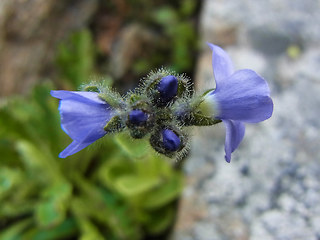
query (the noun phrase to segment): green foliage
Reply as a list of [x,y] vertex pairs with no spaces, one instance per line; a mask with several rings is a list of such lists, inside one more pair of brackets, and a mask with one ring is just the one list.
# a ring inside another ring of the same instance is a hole
[[93,71],[95,56],[95,48],[93,44],[92,36],[88,30],[82,30],[71,35],[67,42],[61,43],[58,49],[57,59],[57,63],[60,69],[61,74],[64,78],[63,80],[71,86],[79,86],[84,83],[88,81],[89,78]]
[[86,240],[111,239],[126,239],[135,240],[141,239],[148,234],[155,235],[162,233],[172,224],[175,214],[175,202],[182,190],[183,180],[181,173],[173,169],[169,162],[153,152],[143,140],[138,140],[134,142],[124,134],[107,136],[100,140],[97,145],[88,150],[84,150],[66,159],[58,159],[58,155],[71,141],[61,129],[58,111],[58,101],[48,94],[53,85],[47,84],[36,87],[28,99],[19,98],[9,99],[5,105],[0,108],[0,152],[1,156],[0,167],[0,239],[8,240],[17,239],[33,239],[37,240],[73,238]]
[[[136,72],[147,72],[156,67],[167,65],[174,70],[178,72],[182,72],[191,73],[194,65],[195,53],[197,49],[197,38],[196,27],[194,19],[196,15],[197,8],[199,3],[193,0],[187,0],[183,1],[171,1],[161,5],[153,4],[149,1],[141,1],[140,4],[139,16],[135,16],[135,19],[140,18],[144,25],[148,24],[148,27],[157,31],[158,35],[154,54],[148,54],[147,58],[142,57],[136,61],[133,67]],[[135,1],[131,4],[137,5]]]
[[170,52],[174,70],[179,72],[183,72],[191,68],[194,57],[191,55],[194,54],[192,50],[196,47],[196,37],[197,35],[195,31],[194,23],[187,19],[194,13],[196,5],[195,1],[189,0],[188,1],[184,1],[178,10],[173,9],[172,7],[166,6],[159,8],[154,11],[154,21],[163,27],[165,33],[169,38],[171,42],[172,47],[172,51]]

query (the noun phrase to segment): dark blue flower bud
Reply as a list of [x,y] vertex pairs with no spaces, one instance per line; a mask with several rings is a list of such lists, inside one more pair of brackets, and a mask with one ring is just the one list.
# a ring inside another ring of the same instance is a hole
[[172,131],[172,130],[166,129],[162,131],[163,143],[164,148],[168,151],[172,151],[172,152],[176,151],[180,148],[181,142],[180,138]]
[[158,84],[157,90],[159,91],[161,100],[167,102],[174,98],[177,94],[178,86],[178,82],[177,78],[172,75],[168,75],[170,76],[163,77]]
[[148,119],[148,114],[144,112],[141,110],[134,109],[136,110],[132,110],[129,114],[129,122],[132,124],[137,125],[141,125],[145,124]]

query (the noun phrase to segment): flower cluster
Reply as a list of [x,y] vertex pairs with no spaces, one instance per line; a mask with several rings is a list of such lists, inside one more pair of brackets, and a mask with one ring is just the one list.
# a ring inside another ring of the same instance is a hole
[[152,73],[143,80],[141,86],[130,92],[124,97],[110,89],[98,84],[92,84],[84,87],[83,91],[51,91],[52,96],[60,99],[61,127],[74,141],[60,153],[59,157],[64,158],[81,150],[107,134],[123,131],[128,131],[132,138],[136,139],[148,137],[151,146],[158,152],[172,158],[181,158],[188,150],[188,134],[187,130],[189,126],[207,126],[223,122],[226,129],[225,150],[226,154],[225,159],[230,162],[232,152],[238,147],[244,136],[245,130],[245,123],[256,123],[267,119],[272,115],[273,107],[269,89],[265,80],[251,70],[245,70],[233,71],[232,63],[226,52],[216,45],[208,44],[212,50],[213,71],[216,84],[216,89],[206,91],[203,95],[195,94],[188,78],[183,75],[179,75],[164,69]]

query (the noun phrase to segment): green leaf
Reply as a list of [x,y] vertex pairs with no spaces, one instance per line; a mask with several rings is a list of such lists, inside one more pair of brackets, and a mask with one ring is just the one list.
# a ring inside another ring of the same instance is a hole
[[15,150],[14,146],[14,142],[13,140],[5,139],[1,139],[1,133],[0,135],[0,146],[1,160],[1,164],[2,166],[15,167],[19,165],[20,164],[18,155]]
[[155,211],[149,212],[147,214],[148,217],[145,219],[149,220],[146,223],[147,228],[150,233],[157,234],[162,232],[166,230],[170,226],[171,226],[174,220],[175,214],[175,212],[172,206],[166,206],[166,207],[159,209]]
[[80,220],[80,225],[82,232],[81,237],[80,235],[80,240],[103,240],[105,239],[101,234],[97,228],[97,227],[93,225],[90,221],[86,220]]
[[63,221],[65,216],[64,211],[60,211],[62,210],[58,204],[52,198],[48,201],[43,203],[38,204],[36,207],[36,219],[40,226],[53,226]]
[[57,226],[53,228],[40,229],[35,227],[30,229],[24,233],[21,239],[24,240],[32,239],[33,240],[46,240],[67,239],[75,239],[70,237],[75,236],[77,228],[75,220],[71,218],[68,219],[67,219]]
[[129,174],[132,174],[132,171],[134,171],[133,163],[129,160],[125,159],[121,159],[121,157],[115,157],[114,159],[110,159],[103,164],[100,168],[99,173],[98,171],[98,176],[102,183],[107,187],[113,188],[114,184],[117,180],[119,178],[122,176],[125,176]]
[[170,203],[180,195],[183,189],[183,176],[180,174],[176,173],[168,182],[164,182],[162,185],[151,191],[145,196],[142,206],[143,208],[154,209],[158,208]]
[[156,23],[166,26],[169,25],[174,25],[176,22],[178,17],[174,9],[168,6],[165,6],[158,9],[154,12],[153,17]]
[[11,169],[7,167],[2,167],[4,168],[0,168],[0,200],[2,199],[13,191],[16,186],[22,181],[22,176],[23,176],[21,171],[17,169]]
[[11,226],[4,229],[0,230],[0,239],[3,240],[22,240],[21,233],[32,223],[32,219],[31,218],[27,218],[29,219],[22,220],[15,224]]
[[186,17],[190,16],[195,13],[196,8],[197,4],[197,1],[191,0],[184,0],[181,5],[180,11],[178,12],[180,12],[182,16]]
[[50,147],[52,149],[57,153],[61,147],[62,138],[61,137],[62,133],[60,126],[60,117],[58,113],[58,104],[57,100],[53,98],[50,94],[50,90],[53,89],[52,84],[43,84],[35,87],[32,93],[32,101],[33,105],[37,112],[31,115],[30,120],[30,126],[32,123],[33,130],[41,140],[46,142]]
[[133,176],[127,175],[129,176],[124,176],[117,179],[118,180],[114,183],[117,191],[127,197],[131,197],[132,196],[141,194],[153,188],[159,184],[159,178],[155,177],[152,178],[143,176],[139,176],[131,175]]
[[154,152],[151,148],[149,143],[144,139],[132,139],[129,135],[128,133],[124,132],[118,134],[114,136],[114,140],[121,148],[126,155],[133,159],[137,159],[145,157],[151,154],[154,154]]
[[57,164],[52,156],[40,150],[40,149],[30,142],[22,140],[16,142],[16,147],[21,157],[26,168],[32,172],[36,176],[34,177],[45,179],[51,178],[54,179],[60,179],[61,177],[60,173],[59,173]]
[[0,126],[4,126],[0,128],[0,137],[8,139],[13,138],[13,139],[17,138],[21,138],[30,139],[30,135],[28,131],[28,126],[24,126],[23,122],[27,122],[27,116],[15,116],[13,110],[14,109],[15,109],[17,105],[15,101],[12,101],[15,103],[9,103],[5,106],[0,108]]
[[78,220],[85,219],[93,219],[99,222],[103,227],[104,225],[105,230],[110,229],[113,235],[118,239],[141,239],[137,236],[140,236],[139,226],[134,220],[134,215],[130,211],[126,203],[119,198],[117,196],[114,192],[108,192],[104,189],[98,188],[97,186],[85,184],[79,179],[82,183],[81,185],[83,193],[80,197],[74,198],[72,202],[72,210],[76,215]]
[[61,44],[58,49],[57,62],[60,69],[62,75],[64,79],[68,80],[72,88],[77,88],[82,84],[88,81],[90,76],[93,72],[93,68],[95,56],[95,51],[91,34],[88,30],[83,30],[76,33],[71,36],[68,42]]
[[56,225],[60,223],[64,220],[66,215],[66,211],[68,207],[72,192],[72,188],[71,185],[65,182],[58,182],[46,190],[43,194],[44,200],[37,205],[35,211],[37,221],[40,226],[46,226],[44,227],[52,226]]

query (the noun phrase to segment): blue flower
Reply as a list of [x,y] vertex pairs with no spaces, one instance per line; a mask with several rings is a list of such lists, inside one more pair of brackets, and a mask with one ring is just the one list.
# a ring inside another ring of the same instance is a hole
[[222,120],[226,128],[225,149],[225,158],[228,163],[231,159],[231,153],[238,147],[244,136],[245,131],[245,127],[244,123],[256,123],[267,119],[271,117],[273,110],[273,103],[270,97],[270,91],[267,82],[254,71],[247,69],[238,70],[234,72],[231,60],[225,51],[219,47],[210,43],[207,43],[213,52],[212,55],[212,63],[215,81],[216,83],[216,89],[208,93],[205,97],[203,104],[204,107],[214,118]]
[[61,159],[76,153],[102,137],[107,133],[103,128],[113,115],[113,110],[108,103],[99,98],[97,92],[90,92],[68,91],[60,90],[58,91],[51,91],[51,95],[56,98],[60,99],[59,109],[61,117],[61,127],[74,141],[58,155]]

